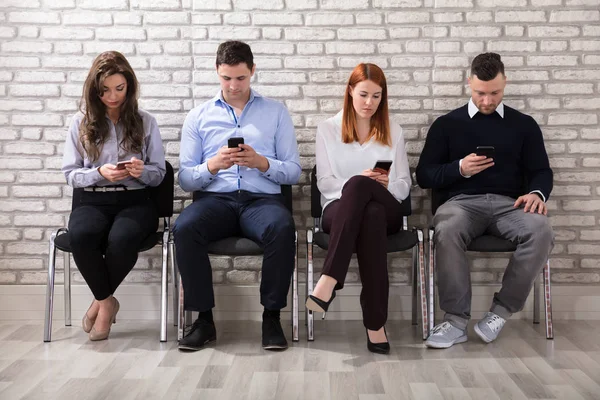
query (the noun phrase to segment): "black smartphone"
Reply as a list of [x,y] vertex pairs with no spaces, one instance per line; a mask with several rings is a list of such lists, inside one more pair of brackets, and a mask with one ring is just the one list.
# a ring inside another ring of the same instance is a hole
[[485,156],[488,158],[493,158],[495,153],[495,147],[493,146],[478,146],[476,149],[476,155],[481,156]]
[[[244,144],[244,138],[242,137],[233,137],[228,139],[228,148],[238,148],[239,143],[240,144]],[[242,149],[241,149],[242,151],[244,150]]]
[[392,164],[392,160],[378,160],[373,168],[373,171],[388,174]]

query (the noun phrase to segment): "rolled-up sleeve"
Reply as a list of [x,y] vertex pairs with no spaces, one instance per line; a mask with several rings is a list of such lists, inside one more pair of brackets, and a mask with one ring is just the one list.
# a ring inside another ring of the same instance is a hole
[[145,153],[144,168],[140,177],[138,180],[148,186],[158,186],[162,181],[166,172],[164,150],[160,133],[156,119],[150,115],[148,123],[147,132],[145,138],[145,143],[146,149]]
[[79,128],[81,121],[81,117],[75,116],[72,119],[66,139],[64,149],[62,171],[64,174],[68,185],[74,188],[78,188],[92,186],[100,182],[105,180],[99,172],[97,167],[89,168],[84,167],[83,149],[79,141]]
[[269,168],[263,174],[264,177],[280,185],[290,185],[298,183],[301,171],[298,149],[293,122],[286,108],[282,104],[279,115],[277,133],[275,136],[275,143],[277,160],[271,157],[266,157],[269,163]]

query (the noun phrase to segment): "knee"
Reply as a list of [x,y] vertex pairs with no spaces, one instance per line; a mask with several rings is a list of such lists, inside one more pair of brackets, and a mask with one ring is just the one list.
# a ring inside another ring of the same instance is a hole
[[69,231],[69,237],[70,245],[73,251],[83,250],[96,248],[100,246],[102,241],[102,237],[88,226],[82,225],[80,224],[79,226],[70,228]]
[[385,226],[386,216],[385,211],[385,207],[381,204],[376,202],[370,201],[372,202],[367,203],[363,216],[363,224],[374,225],[378,225]]
[[527,214],[527,222],[522,232],[523,239],[528,238],[538,244],[543,246],[546,245],[552,245],[554,241],[554,234],[548,217],[540,214]]
[[289,215],[284,218],[281,218],[268,224],[267,228],[264,232],[263,239],[267,242],[272,241],[285,242],[290,240],[295,241],[295,224],[293,219],[291,215]]
[[342,190],[345,193],[349,192],[352,193],[359,193],[367,189],[374,181],[367,177],[361,175],[357,175],[349,179],[345,184]]
[[185,208],[177,219],[173,227],[173,233],[175,241],[182,242],[183,240],[192,238],[198,239],[197,236],[201,236],[203,235],[198,235],[200,227],[199,226],[200,224],[192,218],[190,214],[185,212],[186,210]]
[[468,219],[461,208],[455,207],[449,204],[445,204],[438,208],[433,220],[435,232],[435,239],[436,245],[440,240],[461,237],[466,230],[464,224]]

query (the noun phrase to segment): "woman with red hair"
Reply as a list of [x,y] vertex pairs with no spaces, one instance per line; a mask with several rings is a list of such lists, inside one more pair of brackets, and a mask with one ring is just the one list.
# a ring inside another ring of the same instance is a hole
[[[323,230],[330,234],[329,249],[319,281],[306,303],[308,309],[319,312],[325,312],[334,298],[336,290],[342,289],[352,255],[356,251],[363,288],[360,297],[364,325],[367,330],[367,347],[371,352],[387,354],[390,348],[384,326],[387,318],[389,286],[387,266],[387,235],[398,232],[403,224],[398,204],[409,195],[411,179],[401,126],[389,120],[386,79],[382,70],[374,64],[359,64],[352,72],[346,88],[343,110],[317,127],[316,144],[317,185],[322,195],[321,202],[324,208],[322,219]],[[377,161],[391,160],[391,166],[380,163],[385,169],[375,168]]]

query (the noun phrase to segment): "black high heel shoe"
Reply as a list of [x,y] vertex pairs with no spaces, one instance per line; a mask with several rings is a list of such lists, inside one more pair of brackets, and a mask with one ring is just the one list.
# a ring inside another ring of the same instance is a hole
[[327,312],[330,305],[333,300],[336,296],[336,291],[334,290],[329,300],[328,301],[324,301],[310,294],[306,302],[306,307],[310,310],[314,312],[323,312],[323,313]]
[[[389,354],[390,350],[389,339],[388,342],[380,343],[372,343],[369,338],[368,331],[366,328],[367,340],[367,346],[368,350],[374,353],[383,354]],[[387,333],[384,326],[384,332],[387,340]]]

